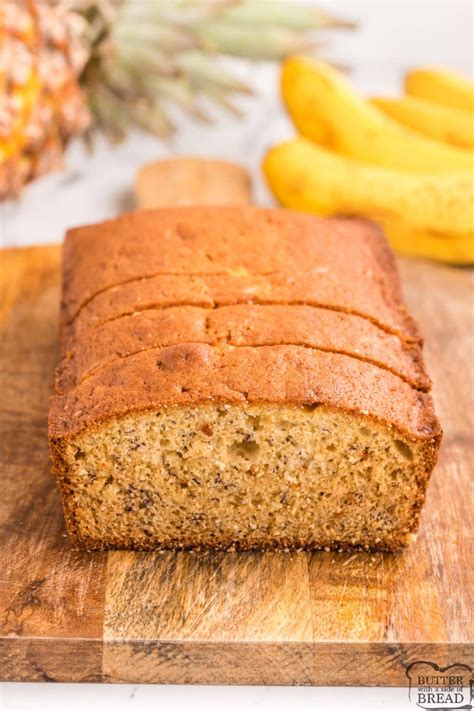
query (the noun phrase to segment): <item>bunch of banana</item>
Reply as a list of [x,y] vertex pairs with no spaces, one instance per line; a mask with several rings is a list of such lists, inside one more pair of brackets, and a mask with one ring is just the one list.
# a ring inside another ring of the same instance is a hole
[[346,214],[362,216],[379,222],[396,251],[452,263],[474,263],[474,86],[452,74],[430,70],[420,70],[409,73],[406,79],[407,96],[399,100],[374,99],[370,102],[359,96],[338,72],[322,62],[294,56],[285,62],[282,69],[281,84],[284,102],[300,136],[272,148],[264,159],[265,176],[276,197],[286,206],[325,215]]
[[376,97],[371,99],[371,103],[383,112],[394,119],[417,132],[438,141],[462,148],[474,150],[474,112],[435,104],[430,101],[414,96],[405,96],[400,98]]
[[474,111],[474,84],[462,76],[444,70],[418,69],[408,73],[405,79],[405,90],[410,95],[421,97],[435,103],[463,110]]

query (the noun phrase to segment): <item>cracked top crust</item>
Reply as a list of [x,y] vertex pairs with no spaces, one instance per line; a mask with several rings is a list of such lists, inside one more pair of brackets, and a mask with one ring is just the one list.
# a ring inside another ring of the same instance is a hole
[[303,305],[275,305],[239,304],[217,307],[186,306],[151,308],[104,322],[88,331],[70,333],[63,345],[64,354],[56,373],[56,388],[59,393],[79,384],[95,372],[120,359],[126,358],[144,350],[186,343],[201,343],[211,345],[227,344],[231,346],[266,346],[286,344],[300,345],[326,351],[348,354],[390,370],[419,390],[429,390],[431,382],[425,370],[419,343],[404,343],[395,335],[384,331],[365,318],[331,310]]
[[[391,251],[376,227],[364,221],[340,219],[329,220],[287,210],[250,207],[189,207],[136,212],[96,225],[81,227],[68,232],[64,248],[64,282],[63,319],[69,324],[88,303],[94,308],[99,295],[107,295],[112,298],[117,286],[139,286],[144,299],[147,294],[148,283],[159,277],[169,277],[167,284],[176,294],[186,291],[190,276],[204,278],[203,290],[213,299],[213,286],[225,291],[242,283],[248,288],[256,277],[257,296],[266,291],[273,295],[280,290],[287,301],[317,301],[319,290],[325,305],[361,313],[411,341],[419,339],[417,328],[405,309],[400,296],[399,283]],[[349,293],[353,300],[343,299]]]
[[440,431],[428,393],[430,382],[423,365],[419,334],[403,303],[394,258],[377,228],[359,220],[328,220],[290,211],[245,207],[196,207],[132,213],[100,225],[82,227],[68,233],[65,244],[61,339],[62,357],[56,373],[56,391],[50,407],[50,434],[53,439],[71,435],[115,416],[164,407],[217,403],[269,402],[300,406],[325,405],[369,416],[397,428],[411,438],[439,437]]
[[203,344],[182,344],[165,348],[151,349],[116,362],[92,376],[80,385],[54,397],[51,404],[50,435],[56,437],[79,431],[113,416],[165,407],[204,404],[244,404],[248,402],[266,402],[307,406],[325,405],[370,416],[379,421],[386,421],[410,437],[427,438],[439,432],[430,395],[416,390],[392,373],[349,356],[329,353],[300,346],[216,347]]

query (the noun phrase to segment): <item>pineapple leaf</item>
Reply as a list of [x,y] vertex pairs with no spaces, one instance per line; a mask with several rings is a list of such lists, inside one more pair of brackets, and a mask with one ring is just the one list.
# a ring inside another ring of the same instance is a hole
[[170,101],[198,120],[212,121],[201,105],[199,98],[208,99],[236,115],[241,113],[230,97],[234,94],[253,94],[252,89],[221,64],[221,55],[240,57],[256,60],[278,60],[291,53],[319,50],[323,45],[317,30],[329,28],[353,28],[353,23],[338,19],[308,4],[289,0],[60,0],[77,13],[85,23],[84,37],[90,48],[90,58],[82,73],[82,83],[89,96],[98,124],[114,138],[123,136],[130,124],[136,123],[162,137],[169,136],[175,129],[164,108]]

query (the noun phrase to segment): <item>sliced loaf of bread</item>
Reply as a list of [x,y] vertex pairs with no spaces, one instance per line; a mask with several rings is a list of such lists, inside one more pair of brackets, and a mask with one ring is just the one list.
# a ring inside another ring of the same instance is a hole
[[61,490],[68,529],[76,545],[85,549],[122,548],[354,548],[395,550],[406,544],[416,532],[428,480],[436,460],[441,432],[434,410],[417,327],[405,309],[393,256],[378,228],[362,221],[322,219],[289,211],[246,207],[192,207],[132,213],[108,222],[71,231],[65,242],[63,298],[60,332],[61,353],[50,411],[50,436],[53,465]]

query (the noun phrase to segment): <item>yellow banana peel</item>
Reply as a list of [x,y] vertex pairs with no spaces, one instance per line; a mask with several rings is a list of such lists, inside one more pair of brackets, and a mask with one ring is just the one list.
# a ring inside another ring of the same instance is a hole
[[455,236],[446,232],[426,229],[417,229],[406,223],[402,218],[392,219],[388,218],[382,221],[381,226],[393,249],[404,255],[416,257],[423,257],[442,262],[455,265],[467,265],[474,264],[474,232]]
[[442,105],[463,110],[474,111],[474,83],[467,78],[458,73],[446,70],[433,68],[418,68],[407,73],[405,79],[405,93]]
[[421,98],[410,96],[405,96],[398,99],[383,97],[375,97],[371,99],[371,104],[392,118],[404,125],[432,139],[469,150],[474,150],[474,112],[458,109],[433,103]]
[[361,163],[339,155],[303,138],[299,137],[271,148],[264,159],[263,169],[270,188],[284,206],[325,215],[355,215],[367,218],[379,223],[386,233],[394,249],[404,253],[455,263],[474,263],[474,176],[467,173],[443,175],[420,175],[389,170]]
[[397,170],[421,173],[474,172],[474,153],[429,139],[398,123],[357,94],[339,72],[323,62],[305,57],[291,57],[284,62],[281,77],[281,91],[286,107],[300,134],[351,158],[367,163]]

